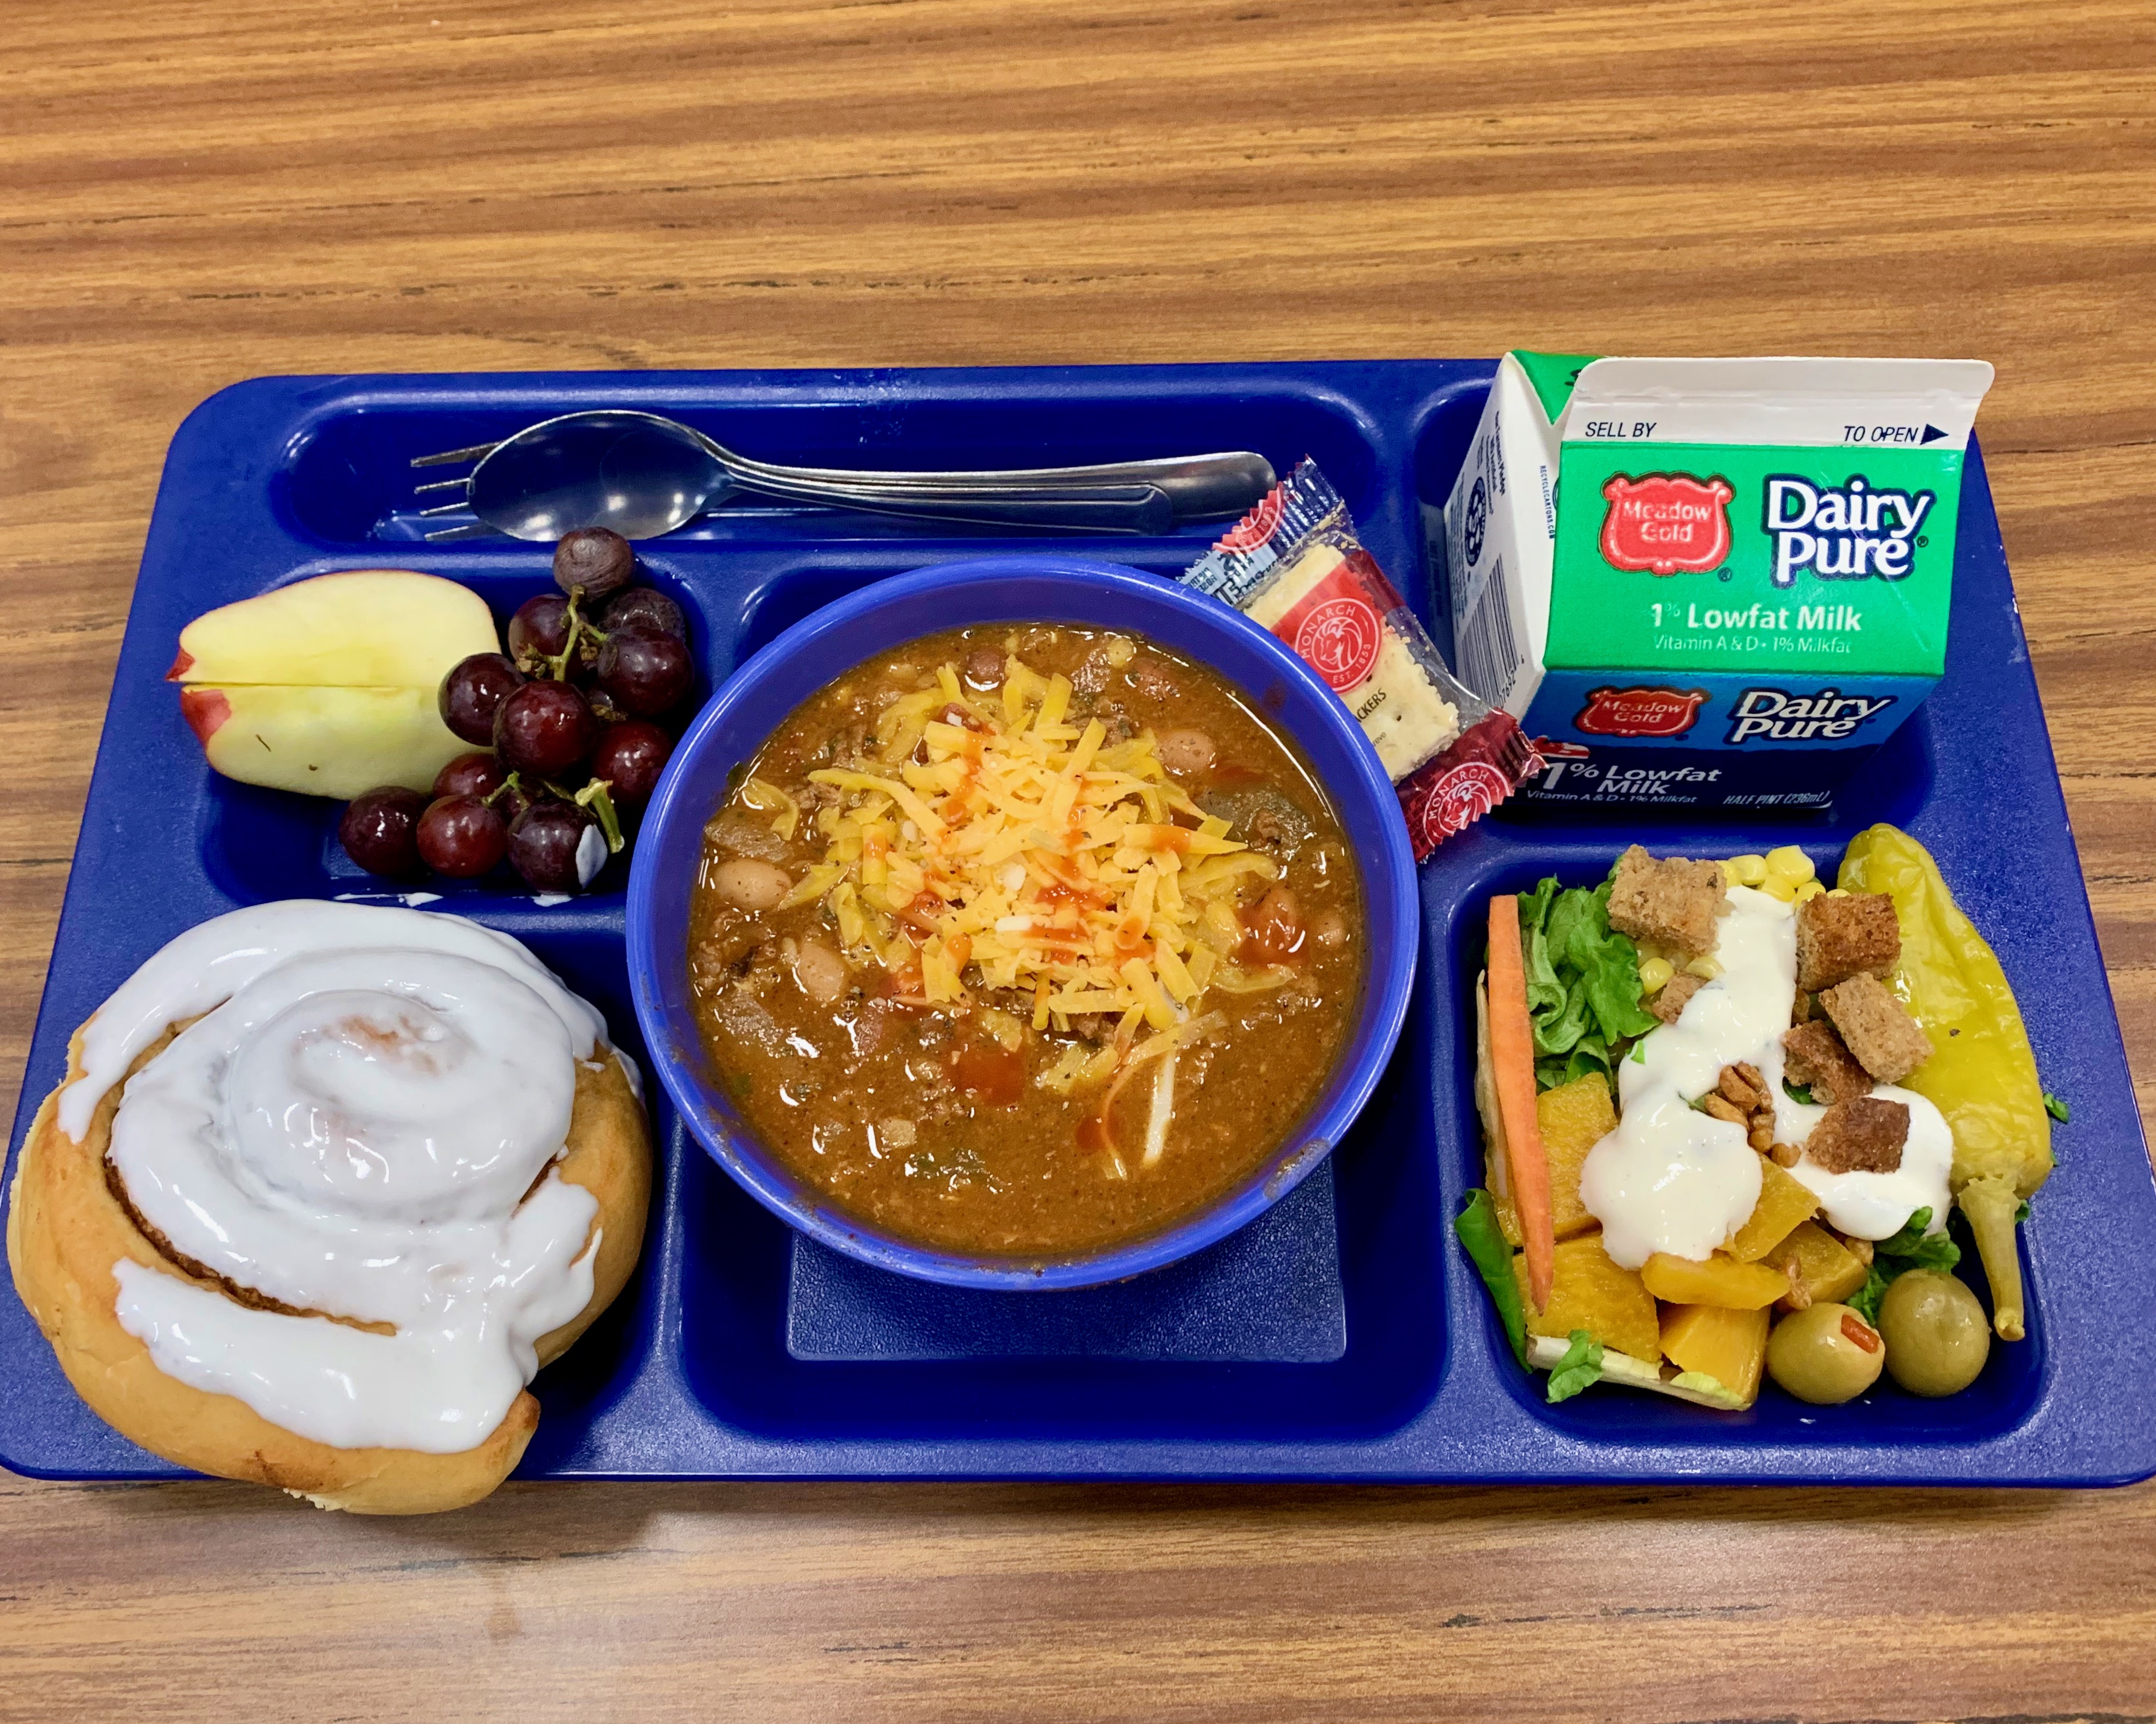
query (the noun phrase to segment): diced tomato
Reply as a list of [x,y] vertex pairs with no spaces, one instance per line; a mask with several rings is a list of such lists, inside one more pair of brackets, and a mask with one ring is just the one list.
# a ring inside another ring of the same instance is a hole
[[950,1058],[950,1076],[958,1088],[994,1106],[1011,1106],[1024,1098],[1026,1068],[1024,1045],[1008,1050],[992,1037],[969,1033],[960,1037]]

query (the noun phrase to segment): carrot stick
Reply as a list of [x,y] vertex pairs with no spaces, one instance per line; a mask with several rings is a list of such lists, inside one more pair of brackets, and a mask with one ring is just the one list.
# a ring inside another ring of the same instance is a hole
[[1489,916],[1488,1009],[1492,1073],[1504,1129],[1512,1195],[1522,1232],[1532,1303],[1538,1311],[1547,1307],[1553,1287],[1554,1243],[1548,1165],[1537,1116],[1532,1038],[1526,996],[1523,957],[1517,897],[1507,893],[1491,898]]

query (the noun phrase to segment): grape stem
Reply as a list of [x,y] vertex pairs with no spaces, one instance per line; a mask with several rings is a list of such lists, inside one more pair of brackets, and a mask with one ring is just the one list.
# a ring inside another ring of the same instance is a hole
[[521,791],[519,773],[512,770],[502,784],[485,796],[482,800],[485,804],[490,806],[498,800],[513,791]]
[[574,800],[578,805],[588,807],[594,815],[606,839],[610,853],[619,853],[624,848],[625,841],[617,813],[609,795],[610,780],[595,779],[575,794]]
[[551,681],[567,681],[567,666],[576,655],[581,636],[587,636],[602,646],[608,637],[579,614],[578,606],[585,591],[581,584],[570,588],[567,615],[567,630],[563,648],[560,653],[546,660]]

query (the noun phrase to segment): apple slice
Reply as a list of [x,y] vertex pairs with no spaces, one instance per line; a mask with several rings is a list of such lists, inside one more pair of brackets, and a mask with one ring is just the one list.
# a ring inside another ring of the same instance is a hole
[[181,692],[181,713],[202,744],[210,767],[228,778],[285,790],[345,799],[387,784],[427,791],[447,761],[470,749],[441,724],[434,688],[189,685]]
[[414,571],[367,569],[316,576],[205,613],[182,630],[168,681],[228,687],[240,684],[434,689],[449,670],[466,656],[500,650],[493,619],[484,600],[456,582]]
[[447,728],[438,714],[438,692],[444,677],[465,656],[500,650],[491,613],[478,595],[454,581],[413,571],[370,569],[316,576],[208,612],[187,625],[167,680],[182,683],[182,714],[203,745],[210,766],[228,777],[288,790],[346,799],[385,784],[427,790],[442,764],[470,748]]

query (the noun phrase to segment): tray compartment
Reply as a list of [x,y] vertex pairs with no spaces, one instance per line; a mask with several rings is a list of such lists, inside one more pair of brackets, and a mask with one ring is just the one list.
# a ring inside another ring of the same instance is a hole
[[1225,1239],[1178,1263],[1116,1285],[1045,1295],[939,1285],[897,1278],[797,1233],[791,1242],[786,1350],[797,1361],[844,1362],[1090,1356],[1184,1362],[1330,1362],[1346,1351],[1345,1305],[1339,1272],[1332,1171],[1329,1156],[1280,1204]]
[[[1427,1410],[1445,1371],[1444,1282],[1454,1268],[1425,1243],[1444,1232],[1434,1162],[1417,1151],[1424,1093],[1397,1059],[1361,1122],[1331,1156],[1347,1348],[1332,1362],[1217,1362],[1047,1355],[906,1361],[799,1360],[787,1351],[790,1231],[742,1192],[691,1142],[685,1148],[680,1201],[681,1364],[689,1388],[714,1418],[771,1438],[1060,1443],[1165,1438],[1332,1442],[1394,1430]],[[1427,1036],[1427,1017],[1419,1001],[1402,1040],[1407,1047]]]
[[[1840,1407],[1811,1407],[1765,1383],[1754,1406],[1742,1413],[1720,1413],[1635,1390],[1603,1387],[1552,1407],[1542,1392],[1546,1377],[1518,1366],[1500,1324],[1456,1243],[1451,1247],[1485,1313],[1478,1331],[1488,1363],[1515,1400],[1535,1418],[1584,1442],[1709,1448],[1727,1441],[1732,1428],[1778,1444],[1979,1442],[2001,1436],[2026,1422],[2041,1398],[2048,1378],[2050,1317],[2042,1277],[2023,1239],[2028,1335],[2020,1344],[1995,1341],[1978,1382],[1958,1397],[1931,1401],[1908,1394],[1884,1377],[1871,1392]],[[1442,943],[1446,973],[1441,982],[1462,1022],[1473,1022],[1472,980],[1485,938],[1484,908],[1493,893],[1530,890],[1545,875],[1555,874],[1565,887],[1598,884],[1625,841],[1569,836],[1493,859],[1452,907]],[[1653,833],[1650,847],[1661,853],[1723,857],[1794,841],[1804,847],[1829,878],[1848,837],[1871,822],[1854,811],[1835,822],[1835,836],[1790,834],[1785,827],[1722,826]],[[1456,1042],[1450,1068],[1452,1124],[1462,1151],[1458,1174],[1462,1191],[1484,1182],[1481,1135],[1472,1099],[1473,1047],[1464,1036]],[[1972,1240],[1958,1223],[1954,1236],[1964,1252],[1959,1274],[1989,1312],[1988,1290]]]
[[[235,782],[211,771],[198,752],[191,767],[198,787],[199,852],[212,882],[238,902],[257,902],[295,896],[388,898],[419,892],[448,901],[460,913],[514,893],[506,874],[470,882],[429,877],[415,883],[390,882],[367,873],[344,855],[336,831],[345,804],[341,800],[301,796]],[[731,627],[714,628],[707,609],[711,595],[726,589],[727,574],[707,555],[688,562],[644,555],[639,581],[670,596],[683,610],[691,651],[700,666],[698,688],[690,699],[698,704],[732,669]],[[532,596],[555,591],[549,552],[536,546],[492,553],[475,567],[433,546],[400,564],[462,583],[487,601],[501,637],[515,610]],[[626,891],[627,853],[610,860],[588,897],[619,904]],[[346,568],[376,566],[356,560],[315,558],[261,590]],[[176,688],[168,695],[168,726],[185,743]]]
[[[1265,455],[1281,474],[1306,455],[1315,455],[1351,502],[1370,498],[1384,469],[1368,427],[1349,400],[1322,389],[1283,380],[1256,387],[1204,387],[1191,377],[1132,388],[1100,369],[1050,373],[1044,390],[1008,394],[984,391],[960,374],[915,373],[908,388],[875,387],[875,373],[821,387],[795,374],[767,383],[737,373],[709,389],[598,393],[588,389],[487,404],[392,401],[359,393],[320,412],[290,449],[272,485],[278,511],[296,533],[327,548],[408,542],[468,517],[419,520],[420,510],[453,494],[413,497],[415,485],[464,475],[469,466],[412,469],[412,458],[499,440],[540,419],[581,409],[629,405],[675,418],[747,456],[792,466],[917,471],[1059,466],[1249,447]],[[740,501],[668,539],[741,542],[918,541],[914,526],[864,514]],[[1217,537],[1221,522],[1189,522],[1177,535],[1185,541]],[[998,538],[1008,533],[986,527],[955,536]]]

